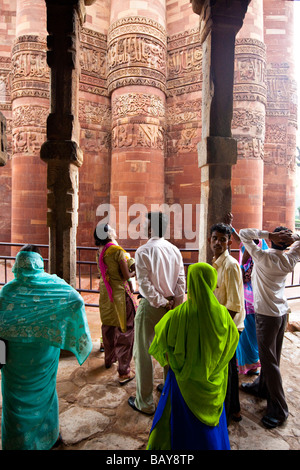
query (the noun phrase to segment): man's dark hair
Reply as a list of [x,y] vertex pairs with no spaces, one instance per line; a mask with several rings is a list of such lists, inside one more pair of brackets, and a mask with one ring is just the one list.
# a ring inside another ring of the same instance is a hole
[[147,212],[147,217],[150,222],[151,227],[154,232],[154,234],[160,238],[164,236],[165,235],[168,224],[168,219],[166,215],[164,213],[160,212]]
[[39,249],[36,245],[28,244],[26,245],[24,245],[20,250],[20,251],[35,252],[39,254],[40,254],[40,250]]
[[[271,243],[271,247],[275,249],[283,251],[284,250],[290,246],[290,245],[283,244],[281,245],[276,245],[272,240]],[[291,232],[292,231],[288,228],[284,226],[278,226],[272,231],[274,232],[287,231]]]
[[212,225],[210,229],[210,234],[211,236],[213,232],[218,232],[224,234],[228,236],[228,239],[231,239],[231,229],[229,225],[222,223],[217,223],[213,225]]

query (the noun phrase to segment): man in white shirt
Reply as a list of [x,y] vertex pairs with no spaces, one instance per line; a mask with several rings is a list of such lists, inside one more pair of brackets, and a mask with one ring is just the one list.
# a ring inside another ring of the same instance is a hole
[[[217,286],[214,293],[219,302],[226,307],[239,331],[242,331],[244,327],[245,309],[244,304],[244,292],[241,268],[237,260],[230,255],[228,249],[232,243],[231,238],[231,228],[222,222],[211,226],[209,240],[211,249],[214,255],[212,265],[217,271],[218,275]],[[238,421],[242,419],[240,411],[239,390],[239,382],[236,361],[236,353],[229,363],[227,392],[225,400],[225,406],[227,422],[229,424],[231,420]]]
[[133,356],[135,361],[136,383],[136,397],[129,397],[128,402],[133,409],[150,415],[155,412],[155,406],[153,398],[153,368],[152,359],[148,351],[154,337],[154,327],[167,311],[183,302],[185,293],[185,275],[182,257],[178,248],[163,238],[167,225],[167,220],[165,214],[152,212],[147,215],[148,242],[137,250],[135,256],[136,275],[139,287],[141,298],[135,318],[135,332]]
[[[248,383],[242,384],[242,389],[247,392],[267,399],[267,406],[266,415],[261,419],[266,428],[274,428],[284,422],[288,416],[288,408],[285,398],[279,366],[282,346],[289,308],[284,292],[286,278],[289,273],[293,271],[300,258],[300,236],[283,227],[277,227],[274,232],[270,232],[254,229],[241,229],[239,235],[242,242],[252,258],[254,263],[251,279],[254,298],[254,309],[256,313],[256,328],[259,354],[261,365],[261,374],[252,384]],[[263,250],[254,243],[253,239],[270,239],[272,247],[267,250]],[[292,244],[288,252],[284,251]]]

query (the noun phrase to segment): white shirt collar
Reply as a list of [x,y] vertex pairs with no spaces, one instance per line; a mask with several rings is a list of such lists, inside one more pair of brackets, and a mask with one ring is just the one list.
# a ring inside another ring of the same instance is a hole
[[229,253],[227,248],[217,259],[213,258],[213,264],[217,264],[215,265],[220,266],[224,260],[225,258],[225,257],[229,256]]
[[148,238],[148,242],[159,240],[162,240],[163,242],[164,238],[164,237],[153,236],[153,238],[152,236],[149,240]]

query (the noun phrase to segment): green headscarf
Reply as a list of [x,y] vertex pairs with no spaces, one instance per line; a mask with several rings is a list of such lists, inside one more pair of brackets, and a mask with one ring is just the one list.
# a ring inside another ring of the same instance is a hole
[[239,340],[238,331],[230,315],[225,307],[220,305],[213,292],[217,284],[217,271],[211,266],[205,263],[197,263],[189,267],[187,280],[188,294],[187,301],[164,315],[155,328],[155,336],[148,352],[155,357],[162,366],[169,364],[175,374],[177,382],[183,397],[187,405],[197,418],[204,423],[211,426],[217,426],[222,411],[227,388],[228,368],[228,363],[233,356]]
[[85,361],[92,349],[92,342],[85,311],[84,301],[80,294],[61,278],[44,272],[44,262],[40,254],[34,252],[20,251],[17,255],[13,270],[15,279],[6,284],[0,291],[0,337],[7,340],[27,343],[39,341],[49,345],[70,351],[75,355],[80,365]]

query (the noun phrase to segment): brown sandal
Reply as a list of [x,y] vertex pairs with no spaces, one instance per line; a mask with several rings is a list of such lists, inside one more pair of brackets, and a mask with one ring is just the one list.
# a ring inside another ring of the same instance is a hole
[[120,385],[123,385],[127,383],[133,379],[135,378],[135,373],[131,371],[130,372],[130,373],[126,375],[119,375],[119,381]]

